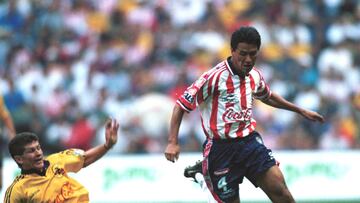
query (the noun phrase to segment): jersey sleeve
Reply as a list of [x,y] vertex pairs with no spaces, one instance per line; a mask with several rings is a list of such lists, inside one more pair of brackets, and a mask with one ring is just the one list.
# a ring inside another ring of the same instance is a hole
[[209,74],[206,72],[186,89],[184,93],[179,97],[176,103],[184,110],[187,112],[189,112],[195,109],[197,105],[201,104],[203,102],[208,98],[209,94],[210,91],[207,91]]
[[64,165],[64,169],[68,172],[77,172],[81,169],[83,168],[85,156],[85,152],[83,150],[79,149],[69,149],[59,153],[57,158],[62,160],[62,161]]
[[266,100],[270,97],[272,92],[271,91],[268,85],[265,81],[260,71],[256,69],[255,71],[256,71],[255,77],[256,77],[255,87],[254,94],[254,98],[260,100]]

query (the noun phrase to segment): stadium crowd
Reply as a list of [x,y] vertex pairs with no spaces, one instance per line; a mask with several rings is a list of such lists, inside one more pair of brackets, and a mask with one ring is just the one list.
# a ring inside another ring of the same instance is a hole
[[[0,93],[13,118],[17,132],[32,131],[39,135],[44,144],[43,149],[48,153],[71,147],[88,148],[103,141],[102,123],[108,116],[117,118],[120,122],[122,135],[112,153],[162,153],[167,142],[168,124],[175,99],[201,73],[229,55],[229,34],[241,25],[252,25],[258,29],[262,37],[262,46],[257,64],[272,89],[296,104],[319,112],[325,116],[326,122],[321,125],[311,123],[293,113],[268,107],[259,103],[255,115],[258,130],[263,133],[266,145],[273,149],[360,149],[360,0],[291,0],[287,1],[261,0],[114,0],[64,0],[60,1],[46,0],[10,0],[0,2]],[[204,139],[198,115],[193,113],[184,118],[180,134],[182,151],[200,151]]]

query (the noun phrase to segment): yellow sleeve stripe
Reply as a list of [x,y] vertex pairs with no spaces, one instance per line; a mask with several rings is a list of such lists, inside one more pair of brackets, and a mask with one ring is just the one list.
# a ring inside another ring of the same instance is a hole
[[15,184],[19,182],[19,180],[23,178],[23,175],[21,175],[17,177],[16,178],[6,191],[4,199],[4,203],[10,203],[10,199],[12,190],[15,185]]

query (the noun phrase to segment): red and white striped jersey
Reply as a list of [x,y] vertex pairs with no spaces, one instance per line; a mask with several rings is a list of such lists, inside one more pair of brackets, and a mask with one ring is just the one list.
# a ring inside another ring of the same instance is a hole
[[227,60],[226,59],[202,75],[194,83],[189,86],[183,94],[178,98],[177,103],[183,109],[188,112],[192,111],[198,106],[200,110],[202,127],[207,137],[211,139],[227,139],[247,136],[256,128],[256,122],[252,117],[252,113],[253,99],[265,100],[270,97],[271,92],[268,86],[265,82],[259,70],[254,67],[244,79],[233,73]]

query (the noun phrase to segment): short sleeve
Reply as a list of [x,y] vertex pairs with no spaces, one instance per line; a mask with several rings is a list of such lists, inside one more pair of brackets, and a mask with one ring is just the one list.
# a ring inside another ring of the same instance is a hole
[[[195,109],[197,105],[201,103],[205,100],[208,95],[207,92],[208,92],[206,89],[208,81],[208,73],[204,73],[204,74],[188,87],[184,92],[178,99],[176,103],[184,110],[188,112],[189,112]],[[203,92],[206,91],[206,93]]]
[[83,150],[79,149],[69,149],[59,153],[59,158],[60,160],[61,158],[64,165],[64,169],[68,172],[77,172],[81,169],[83,168],[85,156],[85,152]]
[[265,81],[260,71],[256,69],[255,71],[257,80],[255,83],[255,87],[254,96],[255,99],[263,100],[267,100],[271,95],[271,91],[268,85]]

